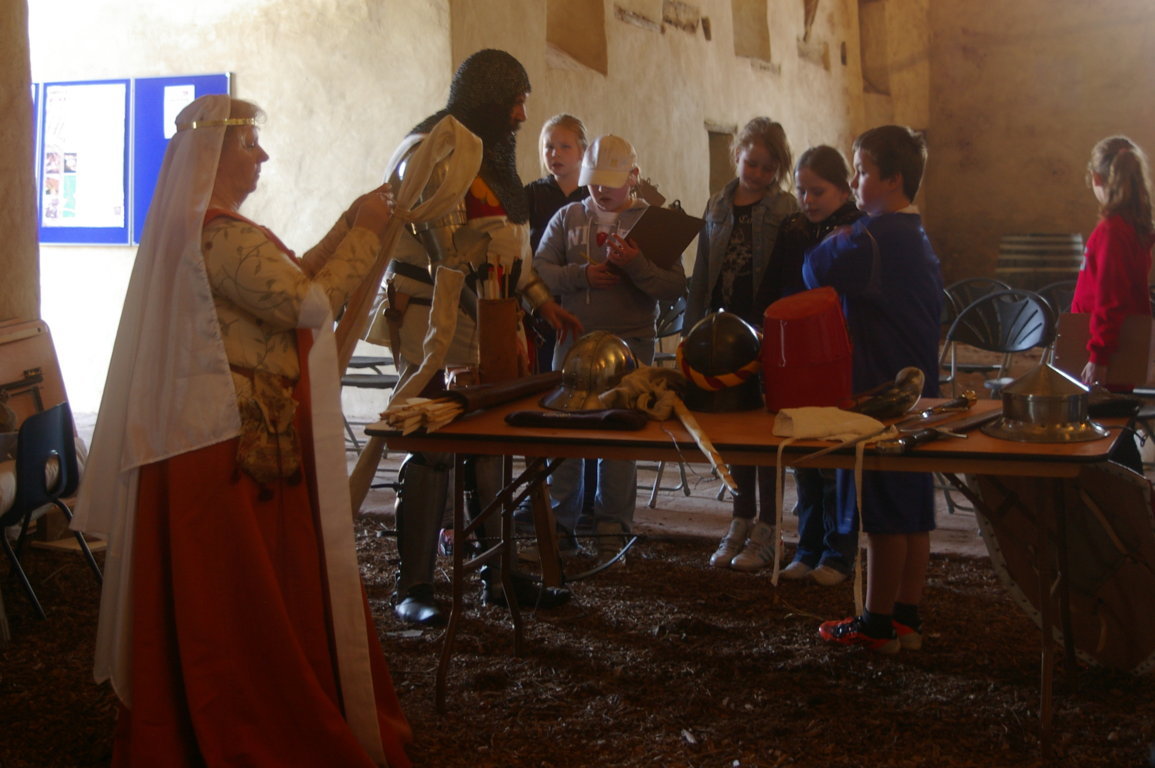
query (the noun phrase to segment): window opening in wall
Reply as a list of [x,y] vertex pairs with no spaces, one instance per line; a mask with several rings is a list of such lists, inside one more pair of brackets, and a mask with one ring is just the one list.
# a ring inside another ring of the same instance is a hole
[[673,27],[692,34],[696,33],[700,19],[700,12],[697,6],[680,0],[663,0],[662,15],[663,25]]
[[817,14],[819,0],[803,0],[804,22],[804,28],[803,35],[797,40],[798,54],[801,59],[815,64],[829,71],[829,63],[828,42],[811,39],[812,28]]
[[546,29],[547,43],[554,53],[558,52],[586,67],[605,75],[608,70],[608,59],[603,0],[546,0]]
[[804,20],[804,28],[803,41],[809,41],[812,27],[816,17],[819,3],[819,0],[803,0]]
[[858,0],[859,15],[860,49],[864,92],[886,95],[890,95],[889,71],[886,17],[886,0]]
[[718,192],[734,177],[735,171],[731,156],[731,145],[736,132],[736,128],[725,128],[707,125],[709,164],[709,192],[711,196]]
[[767,62],[771,62],[771,52],[766,0],[731,0],[734,35],[734,49],[735,55]]
[[614,16],[621,22],[652,32],[663,32],[661,3],[652,1],[646,2],[639,0],[632,0],[627,3],[614,3]]

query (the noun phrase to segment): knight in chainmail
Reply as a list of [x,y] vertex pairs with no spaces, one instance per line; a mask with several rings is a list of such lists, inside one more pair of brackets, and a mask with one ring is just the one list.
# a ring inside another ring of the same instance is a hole
[[[407,158],[411,156],[421,141],[445,115],[451,115],[484,143],[479,173],[453,211],[435,220],[413,223],[395,250],[385,279],[385,298],[373,338],[391,346],[399,374],[398,393],[417,372],[423,360],[423,342],[433,320],[430,313],[439,268],[448,267],[466,274],[455,320],[455,330],[444,361],[445,368],[477,369],[479,353],[476,333],[477,277],[487,262],[515,264],[516,292],[528,309],[536,312],[562,333],[580,333],[580,322],[559,306],[533,270],[528,231],[528,203],[516,167],[516,132],[526,117],[524,104],[531,87],[524,67],[512,55],[500,50],[482,50],[465,59],[452,80],[447,107],[419,123],[410,134]],[[453,456],[449,454],[419,453],[407,456],[400,470],[396,513],[400,561],[393,610],[403,622],[430,625],[444,624],[444,615],[433,599],[433,577],[438,533],[450,501]],[[482,509],[500,490],[500,457],[474,457],[467,465],[467,476],[474,484],[471,496]],[[567,590],[544,589],[513,574],[517,602],[547,608],[569,598]],[[481,570],[486,601],[504,604],[506,600],[497,566],[485,565]],[[421,393],[429,395],[445,385],[443,376],[435,376]],[[446,175],[446,168],[435,168],[428,185],[438,184]],[[404,178],[406,162],[403,158],[392,181],[397,185]],[[497,520],[483,538],[496,537]],[[441,164],[455,162],[452,155]]]

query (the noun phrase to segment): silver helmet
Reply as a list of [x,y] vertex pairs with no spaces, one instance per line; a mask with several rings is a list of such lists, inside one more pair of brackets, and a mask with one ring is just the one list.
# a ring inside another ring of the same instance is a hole
[[639,368],[637,360],[625,342],[615,335],[605,331],[595,331],[580,337],[566,355],[563,364],[561,385],[544,396],[540,402],[543,407],[563,411],[597,410],[603,408],[597,396],[617,386],[623,376]]

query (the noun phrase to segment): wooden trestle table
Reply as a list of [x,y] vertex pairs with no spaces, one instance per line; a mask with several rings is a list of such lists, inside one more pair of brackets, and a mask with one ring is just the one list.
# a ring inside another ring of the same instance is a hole
[[[521,500],[538,491],[560,458],[604,458],[628,460],[706,462],[694,441],[678,421],[650,422],[640,431],[510,427],[503,421],[507,413],[518,410],[539,410],[536,396],[466,415],[436,432],[403,435],[380,422],[367,426],[366,433],[384,437],[390,450],[407,452],[428,451],[455,454],[455,482],[452,605],[436,679],[436,705],[444,710],[447,675],[463,610],[463,587],[466,574],[491,558],[502,557],[504,575],[511,572],[514,557],[512,512]],[[948,476],[957,487],[959,475],[1004,475],[1039,478],[1039,499],[1054,509],[1058,541],[1041,532],[1038,543],[1040,584],[1058,585],[1062,595],[1060,617],[1063,629],[1070,627],[1064,580],[1067,550],[1061,480],[1075,478],[1086,464],[1105,461],[1119,431],[1112,429],[1110,437],[1085,442],[1058,444],[1021,443],[994,438],[974,429],[965,439],[947,438],[924,444],[908,454],[881,454],[865,449],[864,470],[934,472]],[[695,413],[700,425],[728,464],[774,466],[781,439],[773,435],[774,414],[762,411]],[[463,459],[471,455],[502,455],[505,489],[481,516],[501,515],[503,541],[468,561],[465,557],[465,537],[478,528],[478,520],[466,526]],[[1051,744],[1053,672],[1056,660],[1050,600],[1041,600],[1041,744],[1046,755]],[[807,467],[854,468],[854,448],[845,448],[805,463]],[[803,440],[787,446],[782,457],[786,466],[830,443]],[[523,638],[521,618],[515,601],[510,600],[510,611],[515,633],[515,653],[520,654]],[[1074,669],[1075,653],[1070,631],[1063,632],[1068,669]],[[980,400],[967,416],[1002,407],[999,400]],[[537,519],[538,533],[552,543],[552,527]],[[524,470],[513,478],[513,457],[526,457]],[[943,401],[924,400],[913,410],[920,410]],[[949,430],[950,420],[939,423]]]

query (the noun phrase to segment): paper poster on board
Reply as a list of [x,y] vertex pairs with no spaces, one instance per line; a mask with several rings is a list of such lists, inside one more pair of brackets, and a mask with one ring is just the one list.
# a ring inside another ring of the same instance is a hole
[[44,115],[41,165],[42,171],[41,228],[114,230],[127,233],[127,191],[126,186],[128,81],[47,84],[43,91]]
[[46,83],[33,89],[34,100],[40,102],[37,156],[40,207],[39,226],[40,242],[47,244],[122,245],[138,244],[167,144],[175,133],[175,117],[186,105],[204,93],[229,93],[229,74],[216,74]]

